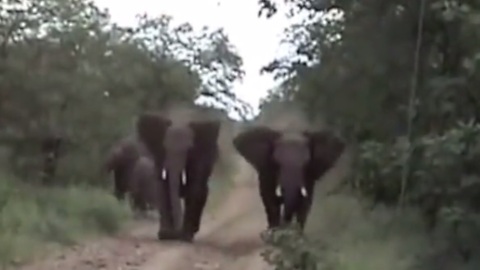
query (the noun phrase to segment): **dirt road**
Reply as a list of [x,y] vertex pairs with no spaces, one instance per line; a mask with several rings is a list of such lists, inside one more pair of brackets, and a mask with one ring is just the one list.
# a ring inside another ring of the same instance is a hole
[[23,270],[62,270],[66,269],[77,270],[91,270],[95,269],[116,270],[176,270],[209,269],[230,270],[243,269],[258,270],[269,269],[260,256],[262,245],[260,238],[260,232],[266,227],[263,209],[256,187],[251,169],[243,164],[234,182],[234,187],[217,211],[205,214],[201,230],[193,244],[170,242],[160,242],[156,240],[157,222],[153,220],[138,222],[127,232],[115,238],[106,238],[71,249],[46,260],[21,268]]

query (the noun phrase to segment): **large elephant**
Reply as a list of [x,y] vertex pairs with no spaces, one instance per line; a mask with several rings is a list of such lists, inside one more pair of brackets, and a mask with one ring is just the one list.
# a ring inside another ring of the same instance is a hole
[[346,147],[343,141],[328,131],[319,131],[285,132],[259,126],[245,131],[236,136],[233,141],[234,147],[256,170],[258,175],[260,195],[264,205],[269,229],[276,228],[281,225],[291,223],[295,217],[303,231],[313,200],[315,182],[333,166]]
[[114,193],[118,200],[124,200],[127,195],[131,197],[134,209],[142,211],[146,211],[149,206],[157,207],[157,180],[156,169],[152,157],[143,143],[133,136],[129,136],[122,139],[113,147],[108,156],[105,166],[106,172],[113,172],[114,184]]
[[[158,239],[176,239],[190,242],[199,230],[201,218],[208,196],[208,182],[218,156],[218,139],[220,127],[220,121],[214,120],[176,122],[159,114],[146,112],[140,115],[137,125],[139,136],[153,155],[156,167],[160,177],[159,199],[160,227],[158,234]],[[183,198],[184,207],[181,206]]]

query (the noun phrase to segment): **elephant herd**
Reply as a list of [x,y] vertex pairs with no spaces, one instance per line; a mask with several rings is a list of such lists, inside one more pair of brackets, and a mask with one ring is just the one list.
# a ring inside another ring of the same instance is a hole
[[[221,125],[219,120],[189,121],[175,121],[160,114],[147,112],[140,115],[136,124],[136,136],[127,137],[116,144],[109,155],[105,165],[107,171],[112,172],[114,176],[115,195],[120,201],[130,195],[134,209],[145,212],[149,207],[158,209],[160,218],[160,228],[157,235],[160,240],[178,240],[191,242],[200,228],[200,222],[209,193],[208,182],[219,154],[218,139]],[[257,126],[246,130],[237,135],[232,142],[236,151],[257,171],[260,194],[265,210],[269,229],[273,229],[296,219],[303,229],[312,204],[315,181],[332,168],[344,150],[345,144],[342,140],[328,131],[280,132],[267,127]]]

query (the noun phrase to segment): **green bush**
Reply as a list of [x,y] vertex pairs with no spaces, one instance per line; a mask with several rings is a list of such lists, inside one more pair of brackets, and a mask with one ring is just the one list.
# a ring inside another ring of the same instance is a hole
[[[472,124],[460,124],[458,128],[452,129],[442,135],[423,136],[413,141],[411,158],[409,164],[409,174],[405,182],[404,198],[407,204],[420,207],[430,228],[435,227],[439,221],[457,222],[460,217],[465,217],[466,212],[476,213],[480,204],[480,172],[477,165],[480,161],[480,126]],[[368,142],[361,146],[356,171],[352,183],[354,187],[376,203],[383,203],[390,205],[398,202],[401,191],[402,181],[401,169],[404,164],[407,142],[399,140],[392,144],[384,144],[377,142]]]
[[400,213],[396,213],[385,207],[379,207],[372,209],[360,198],[347,194],[338,194],[322,198],[317,197],[308,222],[304,236],[301,235],[292,227],[261,235],[268,246],[263,255],[266,261],[274,266],[276,270],[292,269],[353,270],[410,270],[415,269],[418,259],[428,247],[428,239],[418,225],[420,221],[418,214],[412,209],[405,209]]
[[[476,198],[480,191],[480,175],[476,165],[480,162],[480,125],[462,124],[457,128],[453,129],[442,135],[423,136],[413,141],[412,146],[412,153],[409,166],[410,172],[407,179],[405,193],[408,203],[420,203],[437,199],[449,204],[461,200],[463,204],[472,206],[476,204]],[[404,140],[399,140],[392,144],[387,144],[376,142],[367,142],[361,146],[357,167],[358,172],[353,180],[354,186],[370,197],[379,202],[390,204],[398,201],[402,179],[401,170],[404,163],[407,144]]]
[[[442,253],[446,252],[460,256],[462,260],[467,262],[473,259],[472,254],[477,253],[480,248],[478,241],[471,241],[480,237],[480,217],[478,212],[480,204],[480,171],[478,165],[480,161],[480,126],[472,123],[460,123],[458,126],[441,135],[429,135],[420,137],[414,140],[411,146],[412,152],[409,164],[409,173],[405,182],[404,197],[405,204],[420,209],[428,230],[437,238],[436,249],[433,253]],[[407,142],[399,140],[391,144],[375,142],[364,143],[360,149],[356,172],[352,180],[352,184],[359,192],[377,204],[395,205],[399,200],[403,178],[401,172],[404,164]]]
[[118,232],[131,215],[128,206],[120,203],[110,194],[98,189],[77,187],[61,188],[42,188],[18,184],[6,175],[2,175],[0,183],[0,238],[0,265],[4,266],[14,263],[21,263],[38,254],[39,250],[45,251],[45,247],[53,245],[71,245],[88,235],[112,234]]

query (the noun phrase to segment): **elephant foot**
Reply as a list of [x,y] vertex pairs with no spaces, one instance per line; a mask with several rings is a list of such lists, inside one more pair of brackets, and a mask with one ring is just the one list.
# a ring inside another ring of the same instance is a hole
[[161,240],[176,240],[189,243],[193,242],[194,237],[196,233],[184,232],[179,232],[167,230],[160,230],[157,235],[158,239]]
[[178,233],[176,233],[172,231],[164,231],[160,230],[157,235],[158,240],[174,240],[178,239]]
[[192,242],[193,242],[194,237],[195,233],[184,232],[181,234],[180,235],[178,240],[185,242],[191,243]]

